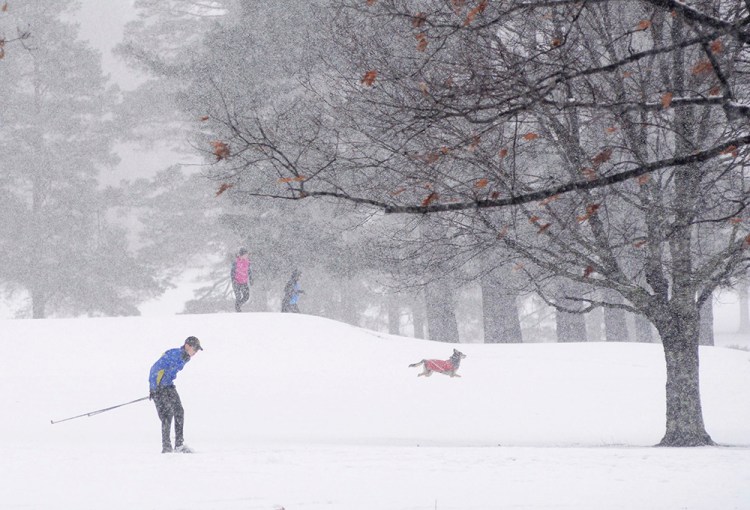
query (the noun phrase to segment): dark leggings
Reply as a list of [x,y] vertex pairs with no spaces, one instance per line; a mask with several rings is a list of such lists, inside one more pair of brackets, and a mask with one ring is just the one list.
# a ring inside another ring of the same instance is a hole
[[249,288],[248,284],[240,284],[233,281],[233,288],[235,295],[236,300],[235,303],[235,309],[237,312],[241,312],[241,308],[249,299]]
[[282,306],[282,313],[300,313],[299,307],[296,303],[292,304],[287,302],[284,302]]
[[184,410],[182,406],[180,398],[175,386],[167,386],[157,393],[154,398],[156,409],[162,425],[162,446],[165,448],[171,448],[171,443],[170,436],[172,420],[174,419],[175,437],[175,448],[183,444]]

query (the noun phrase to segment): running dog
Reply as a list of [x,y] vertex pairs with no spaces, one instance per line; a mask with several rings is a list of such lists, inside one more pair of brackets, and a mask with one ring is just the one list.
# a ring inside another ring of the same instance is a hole
[[467,356],[454,348],[451,358],[447,360],[424,359],[416,363],[408,365],[410,367],[416,367],[423,364],[423,371],[417,375],[420,376],[424,376],[429,377],[434,372],[442,373],[452,377],[462,377],[456,373],[462,360]]

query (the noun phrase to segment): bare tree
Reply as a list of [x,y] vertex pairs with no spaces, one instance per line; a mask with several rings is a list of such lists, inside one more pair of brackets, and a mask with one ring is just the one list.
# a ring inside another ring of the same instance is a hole
[[[747,74],[749,5],[742,1],[703,1],[690,5],[675,1],[562,0],[537,2],[343,0],[317,47],[326,49],[306,83],[307,95],[282,108],[238,112],[228,107],[214,127],[226,149],[216,178],[229,185],[247,172],[267,177],[242,190],[248,196],[269,196],[292,199],[331,197],[376,207],[388,213],[447,213],[488,244],[498,244],[524,258],[530,283],[562,312],[581,313],[598,306],[644,315],[658,330],[665,350],[667,419],[662,446],[712,445],[703,422],[699,388],[699,311],[716,287],[748,262],[747,184],[744,168],[750,142]],[[612,291],[619,297],[604,299]]]

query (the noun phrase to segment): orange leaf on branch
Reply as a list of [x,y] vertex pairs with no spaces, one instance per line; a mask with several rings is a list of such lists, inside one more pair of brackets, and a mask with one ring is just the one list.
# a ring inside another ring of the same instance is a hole
[[637,177],[637,181],[638,185],[642,186],[646,184],[650,179],[650,174],[645,174]]
[[360,82],[366,86],[372,86],[374,83],[379,73],[375,70],[371,70],[366,72]]
[[230,150],[229,145],[222,141],[213,141],[211,143],[213,147],[213,153],[216,157],[217,161],[220,161],[229,157],[230,155]]
[[522,139],[526,141],[531,141],[535,140],[540,137],[539,136],[538,134],[533,132],[530,132],[523,135]]
[[501,159],[506,157],[508,154],[508,149],[506,148],[504,148],[500,150],[498,154]]
[[537,233],[537,234],[541,234],[547,231],[551,225],[551,223],[546,223],[540,227]]
[[557,194],[546,198],[540,202],[540,205],[545,206],[555,201],[559,198],[559,194]]
[[439,196],[436,192],[432,192],[423,200],[421,206],[423,207],[427,207],[439,198]]
[[435,152],[427,154],[423,158],[424,162],[428,164],[432,164],[438,161],[440,157],[440,153]]
[[692,74],[697,75],[708,74],[713,71],[713,67],[711,63],[708,59],[703,59],[696,63],[691,70]]
[[670,107],[673,98],[673,94],[672,92],[668,92],[664,94],[663,94],[661,98],[661,103],[663,108],[666,109]]
[[720,152],[721,155],[730,155],[730,154],[734,157],[738,156],[737,146],[733,145],[730,145],[730,146]]
[[414,36],[416,37],[416,38],[418,42],[417,45],[417,51],[421,52],[425,51],[428,45],[428,41],[426,37],[426,33],[424,32],[420,32]]
[[646,19],[642,20],[638,23],[637,28],[638,30],[642,31],[646,30],[652,26],[652,22],[649,20]]
[[426,21],[426,16],[424,13],[420,12],[412,18],[412,26],[415,28],[419,28],[423,26],[423,25]]
[[473,22],[477,15],[481,14],[486,8],[488,4],[488,0],[481,0],[479,4],[474,8],[470,10],[464,22],[464,26],[467,26]]
[[463,6],[465,5],[466,1],[467,0],[451,0],[451,3],[453,7],[455,12],[458,13]]
[[279,178],[277,182],[282,183],[301,182],[305,180],[305,176],[296,176],[292,177],[287,177]]
[[475,151],[476,149],[479,145],[481,141],[481,137],[478,135],[474,135],[472,138],[472,142],[467,146],[467,150],[471,152]]
[[589,265],[584,269],[583,276],[584,278],[588,278],[595,270],[593,266]]
[[610,160],[612,155],[613,150],[610,148],[608,148],[603,150],[592,159],[592,163],[594,164],[594,168],[596,168],[602,164]]
[[478,179],[474,184],[474,188],[480,189],[484,188],[489,184],[489,180],[486,178],[480,178],[482,179]]
[[712,52],[712,53],[717,54],[722,52],[723,50],[723,44],[721,40],[717,39],[710,44],[710,48]]
[[645,240],[640,240],[633,243],[633,246],[636,248],[641,248],[647,244],[647,240],[643,239]]
[[224,193],[226,191],[234,186],[234,184],[224,183],[222,183],[217,191],[215,195],[217,197]]
[[587,180],[591,181],[596,179],[597,175],[596,171],[592,168],[586,167],[581,170],[582,173]]
[[199,121],[205,121],[209,120],[210,117],[207,115],[200,117]]
[[577,216],[577,219],[580,224],[586,221],[596,214],[601,205],[602,204],[596,203],[594,204],[588,204],[586,208],[586,215]]

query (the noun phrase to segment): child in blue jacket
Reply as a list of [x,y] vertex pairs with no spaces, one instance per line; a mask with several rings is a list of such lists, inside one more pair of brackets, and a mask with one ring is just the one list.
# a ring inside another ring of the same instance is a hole
[[282,307],[281,311],[284,313],[301,313],[298,306],[299,296],[304,293],[300,285],[299,280],[302,274],[300,270],[295,269],[292,274],[284,289],[284,294],[282,300]]
[[[162,453],[168,453],[174,451],[187,453],[191,450],[183,443],[184,412],[179,395],[174,384],[177,373],[183,369],[185,365],[199,350],[203,350],[198,339],[191,335],[185,341],[183,346],[166,351],[151,367],[149,375],[149,398],[154,400],[157,412],[161,421],[162,433]],[[173,418],[175,431],[175,447],[173,451],[170,437]]]

